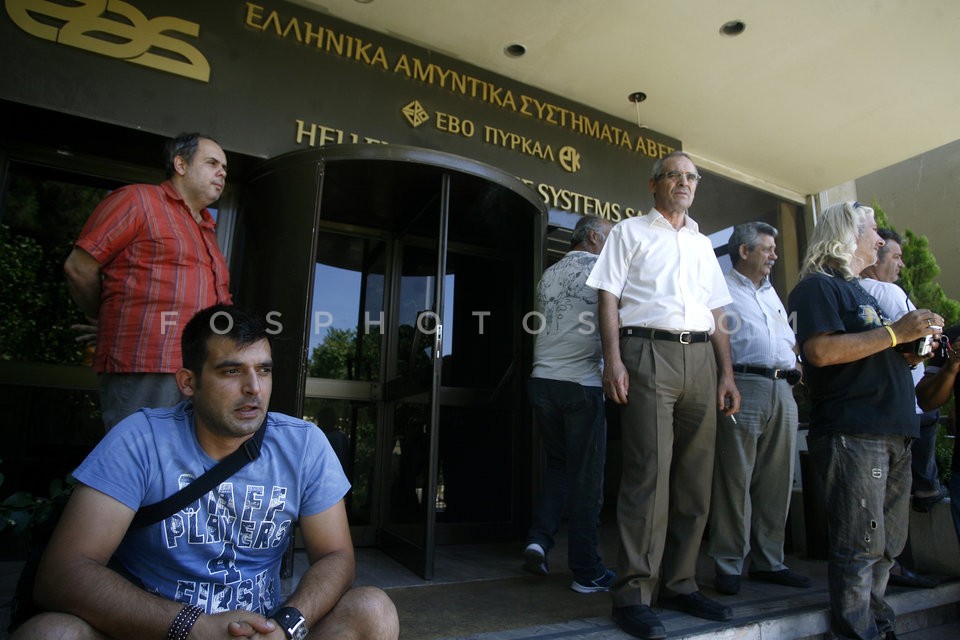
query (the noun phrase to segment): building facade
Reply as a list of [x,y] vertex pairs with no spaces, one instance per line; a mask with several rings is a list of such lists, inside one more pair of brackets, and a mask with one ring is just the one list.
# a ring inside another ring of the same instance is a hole
[[[184,131],[200,131],[217,139],[229,156],[228,190],[216,205],[220,245],[228,259],[236,301],[270,312],[281,322],[273,409],[306,417],[345,435],[349,446],[344,463],[353,485],[348,504],[356,544],[382,546],[428,577],[435,543],[518,539],[526,526],[539,463],[523,389],[530,365],[533,289],[542,269],[565,252],[570,229],[582,214],[619,220],[646,212],[653,203],[646,183],[655,160],[682,146],[683,142],[440,54],[286,2],[213,0],[199,4],[148,0],[67,5],[39,0],[7,0],[0,12],[0,235],[3,244],[0,345],[4,493],[19,488],[42,494],[49,479],[66,474],[101,436],[94,380],[71,325],[81,321],[67,294],[60,267],[86,217],[109,190],[130,182],[162,180],[161,141]],[[761,219],[782,229],[778,290],[788,291],[785,273],[796,273],[804,233],[797,204],[708,173],[692,213],[719,249],[735,223]]]

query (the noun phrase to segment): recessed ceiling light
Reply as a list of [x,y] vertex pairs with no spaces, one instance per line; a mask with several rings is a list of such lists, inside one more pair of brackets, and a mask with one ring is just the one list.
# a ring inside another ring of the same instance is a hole
[[720,29],[720,34],[725,36],[734,37],[740,35],[745,31],[746,27],[745,23],[740,20],[732,20],[723,24]]
[[505,55],[509,57],[521,57],[526,53],[526,49],[524,45],[518,43],[514,43],[507,46],[504,50]]

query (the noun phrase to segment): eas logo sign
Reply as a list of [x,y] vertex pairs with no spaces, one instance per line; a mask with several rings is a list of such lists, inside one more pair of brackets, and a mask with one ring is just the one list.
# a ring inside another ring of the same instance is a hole
[[[167,34],[177,34],[198,37],[200,25],[178,18],[166,16],[149,19],[131,4],[118,0],[63,0],[66,4],[53,0],[5,0],[6,11],[14,23],[27,33],[40,38],[209,83],[210,65],[198,49],[184,41]],[[150,49],[170,55],[159,55]]]

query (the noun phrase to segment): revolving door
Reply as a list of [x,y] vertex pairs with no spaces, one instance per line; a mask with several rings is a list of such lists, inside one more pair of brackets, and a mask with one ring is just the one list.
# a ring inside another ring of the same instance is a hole
[[534,288],[542,269],[547,211],[535,193],[516,179],[492,167],[445,153],[405,147],[371,145],[326,148],[291,153],[264,163],[246,183],[234,271],[238,303],[273,313],[283,327],[275,338],[273,410],[310,418],[332,438],[353,486],[347,502],[355,544],[379,546],[425,578],[433,577],[435,544],[508,540],[518,536],[529,512],[530,437],[523,389],[532,350],[532,337],[524,328],[524,315],[532,309]]

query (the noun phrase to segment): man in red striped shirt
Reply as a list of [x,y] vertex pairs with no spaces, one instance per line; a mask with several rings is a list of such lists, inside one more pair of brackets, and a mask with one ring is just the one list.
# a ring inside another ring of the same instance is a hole
[[182,366],[179,346],[182,327],[199,310],[217,303],[231,303],[228,267],[217,243],[214,220],[206,207],[218,200],[225,186],[227,163],[223,149],[211,138],[196,133],[180,135],[166,144],[167,181],[159,185],[135,184],[116,189],[101,202],[86,223],[64,265],[71,295],[89,322],[97,326],[94,370],[98,373],[102,413],[106,430],[141,407],[173,406],[182,398],[172,375]]

